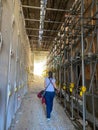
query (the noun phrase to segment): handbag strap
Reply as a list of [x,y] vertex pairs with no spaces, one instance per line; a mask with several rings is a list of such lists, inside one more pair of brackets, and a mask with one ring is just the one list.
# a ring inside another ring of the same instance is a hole
[[53,82],[49,79],[51,78],[48,78],[50,81],[46,88],[45,87],[44,93],[50,84],[50,82],[53,86],[55,90],[55,88]]
[[55,89],[53,82],[49,79],[51,84],[52,84]]
[[[49,83],[46,87],[44,91],[46,91],[46,90],[50,84],[50,81]],[[49,80],[50,80],[50,79],[49,78]]]
[[49,79],[54,88],[55,92],[57,90],[58,92],[57,87],[56,89],[52,81]]

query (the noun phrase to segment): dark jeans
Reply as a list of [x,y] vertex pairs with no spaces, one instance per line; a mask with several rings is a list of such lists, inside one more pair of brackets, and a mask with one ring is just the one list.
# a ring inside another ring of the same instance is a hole
[[52,111],[53,105],[53,101],[55,94],[55,92],[46,92],[45,94],[46,104],[46,108],[47,118],[50,118],[50,115]]

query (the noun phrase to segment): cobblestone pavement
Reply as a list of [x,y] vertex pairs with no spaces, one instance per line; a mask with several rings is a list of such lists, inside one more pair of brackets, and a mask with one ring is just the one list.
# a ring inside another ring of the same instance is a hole
[[12,123],[11,128],[11,130],[75,130],[75,129],[71,122],[64,111],[63,107],[57,102],[56,98],[55,97],[53,111],[51,114],[51,120],[49,121],[46,120],[45,109],[45,105],[42,105],[40,99],[37,98],[37,93],[42,89],[43,83],[43,78],[38,77],[36,78],[35,78],[33,86],[28,89],[28,93],[24,96],[20,109],[17,112],[15,118]]

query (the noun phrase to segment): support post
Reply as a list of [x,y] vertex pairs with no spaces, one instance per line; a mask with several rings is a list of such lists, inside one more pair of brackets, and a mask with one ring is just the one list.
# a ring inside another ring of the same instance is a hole
[[[84,21],[83,19],[84,9],[84,0],[81,0],[81,50],[82,54],[81,52],[82,58],[82,86],[85,86],[85,80],[84,67],[84,29],[83,25]],[[85,92],[83,95],[83,130],[87,129],[85,127],[85,120],[86,116],[85,118],[86,114],[86,110],[85,107],[86,109],[85,105],[85,101],[86,103],[85,98]]]

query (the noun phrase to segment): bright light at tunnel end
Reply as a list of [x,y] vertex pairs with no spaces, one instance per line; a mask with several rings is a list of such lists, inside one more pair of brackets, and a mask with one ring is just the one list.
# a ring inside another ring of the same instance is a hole
[[46,68],[46,61],[42,62],[40,62],[36,63],[35,61],[34,66],[34,74],[40,76],[42,76],[43,72]]

